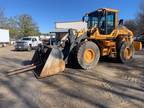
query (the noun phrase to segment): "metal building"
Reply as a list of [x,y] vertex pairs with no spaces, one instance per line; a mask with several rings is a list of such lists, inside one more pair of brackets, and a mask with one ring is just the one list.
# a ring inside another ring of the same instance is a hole
[[78,30],[85,29],[87,29],[87,23],[86,22],[78,21],[74,21],[70,22],[56,22],[55,27],[57,29],[70,29],[70,28]]

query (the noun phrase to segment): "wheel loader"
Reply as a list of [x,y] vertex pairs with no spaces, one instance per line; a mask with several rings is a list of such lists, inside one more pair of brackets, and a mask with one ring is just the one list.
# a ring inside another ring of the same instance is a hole
[[[133,33],[127,28],[123,25],[123,20],[118,21],[118,10],[111,9],[107,8],[102,8],[86,14],[82,19],[85,22],[87,22],[87,29],[78,31],[73,29],[69,29],[67,34],[66,35],[57,37],[57,44],[55,45],[41,45],[36,51],[33,57],[32,61],[32,65],[26,67],[26,70],[30,68],[30,69],[34,69],[34,73],[37,79],[38,78],[43,78],[49,76],[54,75],[60,72],[64,71],[66,63],[67,64],[74,64],[84,69],[87,69],[96,68],[96,66],[99,61],[100,57],[107,57],[111,56],[117,58],[117,60],[121,62],[121,63],[125,63],[127,64],[132,62],[134,57],[134,51],[136,50],[140,50],[141,48],[141,43],[139,42],[134,42],[133,37]],[[22,71],[20,70],[18,69],[18,71]]]

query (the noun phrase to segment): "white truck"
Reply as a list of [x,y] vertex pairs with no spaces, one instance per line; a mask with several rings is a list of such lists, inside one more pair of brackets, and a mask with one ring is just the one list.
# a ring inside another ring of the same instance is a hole
[[28,50],[29,51],[35,48],[40,44],[42,44],[42,42],[40,41],[38,36],[31,36],[27,37],[24,37],[17,41],[16,40],[15,46],[15,50]]
[[0,29],[0,46],[4,47],[5,46],[10,43],[10,41],[9,30],[4,29]]

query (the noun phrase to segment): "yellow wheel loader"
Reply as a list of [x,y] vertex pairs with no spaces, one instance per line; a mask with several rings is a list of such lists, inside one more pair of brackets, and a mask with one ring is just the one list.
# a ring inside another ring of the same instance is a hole
[[123,25],[123,20],[118,21],[118,10],[110,9],[106,8],[102,8],[95,11],[86,14],[82,19],[85,23],[86,21],[88,26],[87,30],[84,30],[78,31],[70,28],[67,35],[61,37],[57,37],[58,44],[53,46],[49,45],[41,45],[36,51],[33,57],[32,61],[34,68],[34,73],[37,78],[41,78],[57,74],[58,73],[64,71],[66,63],[67,64],[76,64],[80,66],[81,68],[86,69],[90,69],[96,67],[97,64],[100,58],[100,57],[107,56],[105,57],[111,56],[117,58],[120,62],[125,63],[131,63],[133,60],[134,54],[134,50],[140,50],[141,48],[141,43],[139,42],[134,42],[133,39],[133,33]]

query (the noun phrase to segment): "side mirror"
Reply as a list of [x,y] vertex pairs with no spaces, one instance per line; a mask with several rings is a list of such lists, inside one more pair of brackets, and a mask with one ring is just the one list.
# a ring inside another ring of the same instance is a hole
[[119,25],[124,25],[124,20],[122,19],[119,20]]
[[82,19],[83,23],[85,21],[85,17],[83,15]]
[[82,17],[82,21],[84,22],[88,22],[88,14],[84,14],[86,15]]

